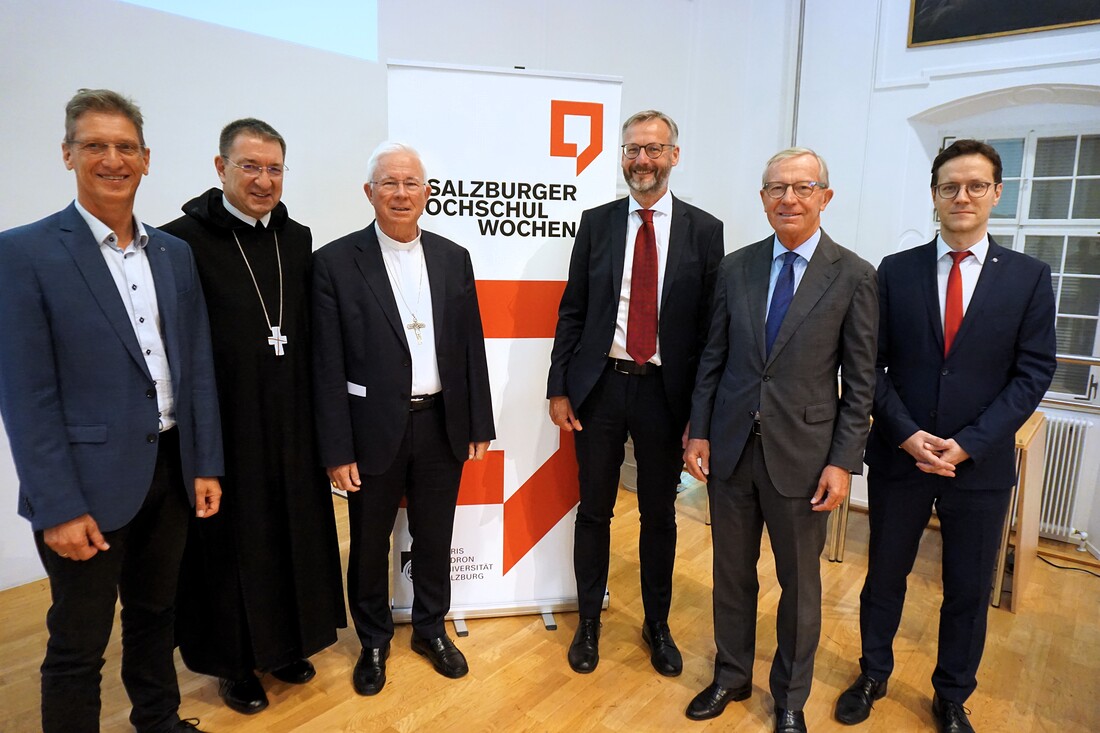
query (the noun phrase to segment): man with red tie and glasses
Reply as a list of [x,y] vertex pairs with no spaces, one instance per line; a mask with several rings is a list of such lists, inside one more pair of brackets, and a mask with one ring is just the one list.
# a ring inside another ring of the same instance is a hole
[[631,195],[583,212],[560,305],[547,388],[550,418],[562,430],[574,431],[580,483],[580,502],[575,525],[574,567],[577,581],[580,621],[568,654],[569,665],[578,673],[591,673],[597,665],[601,609],[608,579],[611,522],[627,435],[633,439],[638,472],[637,492],[640,517],[639,555],[644,616],[641,635],[657,672],[672,677],[682,672],[682,660],[668,627],[676,541],[675,500],[698,357],[706,340],[707,316],[723,245],[723,224],[713,216],[674,197],[668,189],[669,172],[679,162],[678,129],[673,119],[661,112],[647,109],[632,116],[624,123],[621,165]]
[[835,718],[848,725],[866,720],[875,701],[884,697],[893,665],[892,642],[900,622],[909,576],[923,531],[934,506],[941,525],[944,600],[941,606],[937,663],[932,675],[932,711],[941,732],[959,733],[973,730],[963,705],[976,687],[976,674],[983,650],[993,569],[1015,478],[1014,435],[1041,401],[1055,371],[1055,310],[1049,265],[1001,247],[987,234],[988,220],[1002,193],[1000,156],[990,145],[974,140],[958,140],[938,155],[932,165],[931,194],[941,225],[939,236],[927,244],[886,257],[879,268],[880,325],[873,427],[866,451],[870,531],[868,575],[861,595],[861,675],[836,703]]

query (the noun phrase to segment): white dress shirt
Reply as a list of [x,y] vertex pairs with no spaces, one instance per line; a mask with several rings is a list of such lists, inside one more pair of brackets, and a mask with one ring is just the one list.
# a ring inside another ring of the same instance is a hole
[[77,200],[74,205],[91,230],[117,289],[135,333],[140,349],[156,388],[160,431],[168,430],[175,425],[174,400],[169,365],[162,333],[158,303],[152,274],[145,248],[150,240],[142,223],[134,216],[134,241],[123,250],[115,232],[85,209]]
[[[628,214],[624,268],[616,320],[616,327],[609,357],[619,359],[632,360],[626,349],[627,328],[628,324],[632,274],[633,254],[638,231],[642,225],[641,215],[637,212],[643,208],[631,195],[628,204]],[[666,190],[665,194],[652,206],[658,265],[657,288],[657,311],[659,320],[670,235],[673,200],[671,192]],[[655,355],[648,361],[656,365],[661,364],[659,327],[658,329]]]
[[[987,234],[976,243],[966,248],[973,255],[960,260],[960,272],[962,283],[962,296],[963,314],[964,316],[972,297],[983,266],[988,255],[989,243]],[[952,250],[941,236],[937,236],[937,266],[938,296],[942,326],[945,315],[946,293],[949,274],[954,260],[948,255]]]
[[820,241],[821,231],[819,227],[808,239],[793,250],[789,250],[779,241],[778,237],[773,235],[773,260],[770,272],[769,286],[766,304],[765,317],[765,324],[767,313],[770,309],[772,299],[777,280],[783,265],[782,255],[788,251],[792,251],[799,255],[793,264],[794,284],[792,294],[796,292],[811,259]]
[[[386,272],[397,305],[412,361],[412,381],[410,395],[415,396],[436,394],[442,390],[437,361],[435,343],[435,330],[430,288],[430,274],[427,270],[420,235],[410,242],[400,242],[388,237],[375,222],[374,228],[377,235]],[[407,328],[414,320],[426,325],[420,329],[421,339],[418,343],[414,329]]]

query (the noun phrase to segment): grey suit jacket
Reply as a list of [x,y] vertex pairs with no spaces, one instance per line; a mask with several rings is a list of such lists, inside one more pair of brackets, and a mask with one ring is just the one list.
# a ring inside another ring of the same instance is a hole
[[787,497],[812,496],[824,465],[832,464],[860,474],[876,380],[875,363],[879,312],[875,268],[852,252],[836,244],[823,230],[820,242],[805,271],[769,356],[765,347],[765,325],[773,236],[725,256],[720,266],[707,345],[701,357],[692,406],[690,438],[710,439],[710,475],[725,479],[731,475],[747,441],[755,413],[759,410],[764,454],[770,478],[780,493]]

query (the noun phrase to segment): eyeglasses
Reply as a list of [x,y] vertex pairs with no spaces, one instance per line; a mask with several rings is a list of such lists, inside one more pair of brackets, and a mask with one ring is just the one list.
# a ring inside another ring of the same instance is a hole
[[223,156],[224,160],[242,171],[243,174],[250,177],[259,177],[262,172],[267,172],[270,178],[279,178],[289,169],[284,165],[280,165],[262,166],[249,163],[240,164],[228,158]]
[[68,145],[78,147],[81,152],[92,157],[105,157],[112,148],[116,150],[118,154],[124,157],[134,157],[140,155],[144,149],[141,144],[131,142],[113,143],[94,141],[65,140]]
[[651,143],[644,146],[633,144],[625,144],[621,146],[624,157],[631,160],[636,159],[643,149],[648,159],[655,159],[660,158],[663,153],[665,148],[675,148],[676,146],[672,144],[667,144]]
[[974,181],[966,184],[950,183],[946,183],[932,186],[933,189],[940,198],[948,200],[952,200],[956,198],[960,191],[965,188],[968,196],[972,198],[979,198],[984,197],[995,184],[991,182],[978,181]]
[[415,179],[408,179],[403,181],[399,181],[392,179],[387,179],[380,181],[370,181],[371,184],[387,194],[391,194],[396,193],[399,189],[404,188],[407,192],[412,193],[423,187],[426,184]]
[[827,189],[829,184],[816,181],[799,181],[791,183],[773,182],[768,182],[763,185],[762,190],[771,198],[776,199],[780,199],[784,197],[788,188],[792,190],[797,198],[804,199],[808,198],[818,189]]

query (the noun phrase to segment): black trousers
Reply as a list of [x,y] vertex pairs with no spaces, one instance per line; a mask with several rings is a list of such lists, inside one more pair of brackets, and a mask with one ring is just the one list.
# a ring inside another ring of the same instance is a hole
[[179,569],[191,510],[182,479],[178,431],[174,428],[161,434],[155,471],[150,490],[138,514],[125,527],[103,534],[110,547],[83,562],[62,558],[45,545],[42,532],[35,532],[36,545],[50,582],[52,604],[47,615],[49,638],[42,668],[42,726],[45,733],[82,733],[99,731],[101,670],[114,619],[116,600],[122,599],[122,680],[132,705],[130,721],[140,733],[168,731],[179,719],[177,713],[180,701],[173,655],[174,602]]
[[867,577],[861,594],[860,625],[863,656],[860,663],[864,673],[879,681],[888,679],[893,668],[892,642],[900,624],[907,586],[907,578],[914,564],[922,535],[934,505],[939,518],[942,543],[943,601],[940,612],[937,664],[932,675],[933,688],[942,699],[963,704],[977,686],[976,675],[983,651],[994,569],[1011,494],[1010,490],[956,490],[949,478],[921,474],[904,480],[881,478],[872,470],[868,477],[868,495],[870,535]]
[[714,680],[721,686],[735,688],[751,684],[754,663],[759,585],[757,570],[763,527],[767,527],[781,593],[775,621],[777,645],[770,674],[770,688],[776,707],[802,711],[809,696],[821,625],[820,557],[825,543],[828,513],[811,511],[810,494],[794,498],[781,495],[770,480],[760,439],[751,434],[729,479],[710,478],[708,489],[711,504],[713,563],[713,609],[716,649]]
[[412,578],[414,597],[411,614],[413,629],[420,637],[433,638],[445,634],[444,619],[450,607],[450,552],[454,517],[463,463],[456,459],[447,438],[443,402],[437,399],[433,408],[410,413],[405,435],[393,464],[383,474],[363,476],[360,491],[349,493],[350,549],[348,571],[348,592],[351,615],[362,646],[366,648],[381,647],[393,637],[394,627],[390,605],[388,580],[389,542],[401,499],[406,498],[410,532],[412,537]]
[[671,601],[677,531],[675,512],[676,491],[683,462],[682,436],[684,425],[677,425],[670,411],[659,371],[645,376],[625,375],[608,366],[577,413],[584,429],[574,434],[579,471],[580,501],[575,523],[574,564],[581,618],[599,617],[608,577],[610,550],[610,529],[628,433],[633,440],[637,469],[637,494],[640,516],[639,553],[642,599],[646,619],[656,622],[667,622]]

